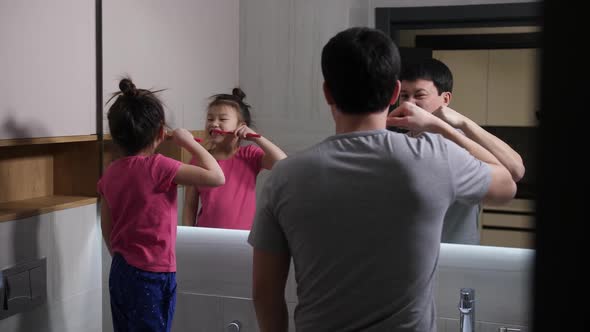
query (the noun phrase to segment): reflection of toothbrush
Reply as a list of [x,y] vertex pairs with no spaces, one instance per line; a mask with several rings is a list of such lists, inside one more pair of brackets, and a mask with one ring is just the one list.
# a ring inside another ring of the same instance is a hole
[[[232,135],[235,133],[230,131],[225,131],[218,129],[212,129],[211,132],[223,135]],[[246,133],[246,137],[253,138],[259,138],[262,136],[259,134],[248,133],[247,135]]]
[[[172,131],[168,131],[168,129],[165,133],[165,138],[168,140],[172,139],[173,137],[171,133],[172,133]],[[201,141],[202,143],[202,139],[197,137],[194,137],[194,139],[195,141],[200,143]]]

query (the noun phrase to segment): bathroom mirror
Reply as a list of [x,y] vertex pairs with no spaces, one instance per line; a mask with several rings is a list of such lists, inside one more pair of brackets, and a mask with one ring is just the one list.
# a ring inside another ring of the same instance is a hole
[[[421,58],[435,58],[446,64],[453,74],[453,89],[450,107],[465,115],[508,144],[521,155],[526,169],[525,175],[517,184],[516,198],[506,206],[480,206],[478,225],[481,245],[522,248],[534,248],[534,226],[536,179],[536,133],[540,111],[538,91],[541,29],[540,18],[540,3],[511,3],[478,5],[389,8],[375,8],[375,26],[390,35],[400,47],[402,63]],[[449,242],[463,244],[474,243]]]
[[[389,34],[399,45],[403,66],[404,58],[428,57],[437,58],[450,67],[454,77],[453,97],[450,106],[464,114],[507,143],[521,155],[526,168],[526,174],[519,183],[516,198],[509,205],[498,207],[482,206],[479,215],[478,225],[481,245],[522,248],[533,248],[534,234],[534,224],[536,127],[540,108],[538,101],[538,65],[540,42],[539,3],[515,3],[509,4],[429,7],[375,8],[375,26]],[[285,131],[296,131],[300,124],[296,123],[290,127],[286,124]],[[260,79],[273,79],[272,73],[260,74]],[[251,77],[240,77],[247,83]],[[309,63],[302,61],[302,66]]]
[[[242,85],[254,109],[253,117],[258,129],[276,139],[276,143],[289,154],[319,141],[332,133],[331,120],[321,93],[321,73],[318,62],[323,41],[336,31],[336,20],[353,14],[343,4],[342,9],[320,4],[304,9],[314,12],[315,18],[310,24],[288,32],[288,24],[276,26],[277,31],[244,19],[243,15],[255,15],[257,5],[251,5],[248,12],[241,12],[236,1],[222,0],[219,7],[203,12],[198,5],[188,4],[175,8],[137,1],[128,1],[123,7],[115,1],[105,0],[102,4],[102,45],[100,60],[104,101],[116,90],[116,80],[122,73],[129,73],[140,86],[169,89],[163,92],[171,125],[184,127],[201,133],[204,129],[206,98],[212,94],[229,91],[238,84]],[[455,82],[451,107],[467,115],[494,134],[510,144],[523,158],[527,169],[525,177],[518,185],[517,199],[511,204],[497,208],[484,207],[480,218],[481,244],[498,246],[531,248],[534,228],[535,171],[534,167],[535,129],[540,107],[537,102],[537,64],[540,28],[540,2],[483,5],[377,8],[372,13],[371,4],[352,9],[360,16],[374,16],[374,26],[386,32],[398,43],[403,56],[431,56],[445,62],[453,72]],[[179,186],[179,225],[181,225],[184,189]],[[258,182],[258,192],[267,174],[263,171]],[[296,110],[310,110],[305,116],[292,114]],[[297,133],[304,125],[306,130],[305,138]],[[234,19],[220,21],[212,18],[228,16]],[[277,118],[289,119],[278,124]],[[103,132],[108,133],[106,121]],[[127,18],[133,13],[131,23]],[[210,31],[216,31],[214,39]]]

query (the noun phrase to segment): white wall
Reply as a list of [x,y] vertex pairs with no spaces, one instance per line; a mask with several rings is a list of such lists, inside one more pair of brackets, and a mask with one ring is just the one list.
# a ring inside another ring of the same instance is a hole
[[96,133],[96,93],[95,0],[57,0],[53,1],[35,0],[0,0],[0,139],[58,136],[85,135]]
[[[354,2],[349,0],[298,1],[278,0],[249,0],[241,3],[240,12],[240,84],[248,95],[253,108],[253,115],[258,130],[276,143],[288,153],[292,153],[308,146],[331,134],[334,128],[329,110],[324,100],[321,87],[322,81],[320,62],[321,47],[337,32],[348,27]],[[352,15],[354,21],[362,20],[362,7],[355,6],[356,10]]]
[[47,258],[47,303],[31,311],[10,316],[0,321],[0,332],[77,332],[81,331],[102,332],[101,311],[101,273],[100,228],[97,221],[97,204],[85,206],[59,211],[14,221],[0,222],[0,270],[18,264],[45,257]]
[[[183,126],[189,129],[204,130],[206,100],[209,96],[219,93],[231,93],[231,89],[238,84],[239,32],[239,0],[175,0],[171,1],[153,0],[103,0],[103,96],[105,104],[113,92],[119,91],[118,82],[122,75],[129,74],[139,88],[168,89],[160,94],[167,107],[167,120],[172,127]],[[108,132],[108,123],[104,121],[104,132]],[[104,113],[105,120],[107,108]]]

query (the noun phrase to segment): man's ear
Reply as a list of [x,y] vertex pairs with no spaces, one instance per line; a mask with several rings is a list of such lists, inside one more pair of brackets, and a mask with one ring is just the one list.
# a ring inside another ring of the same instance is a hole
[[390,101],[390,105],[394,105],[397,101],[399,97],[401,89],[401,83],[398,79],[396,82],[396,84]]
[[335,102],[330,92],[326,82],[324,80],[323,86],[323,90],[325,98],[329,106],[330,105],[334,105],[335,103]]
[[444,106],[448,106],[450,104],[452,97],[452,93],[450,92],[443,92],[442,94]]

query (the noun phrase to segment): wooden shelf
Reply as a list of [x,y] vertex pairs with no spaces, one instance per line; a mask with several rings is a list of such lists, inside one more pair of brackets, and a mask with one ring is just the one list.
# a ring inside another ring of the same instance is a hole
[[535,211],[535,205],[534,207],[535,202],[534,200],[524,199],[514,199],[507,204],[500,206],[492,206],[484,205],[483,208],[484,212],[488,211],[503,212],[511,212],[524,213],[533,215]]
[[98,141],[98,135],[79,135],[77,136],[70,136],[52,137],[32,138],[10,139],[4,139],[0,140],[0,147],[20,146],[29,145],[49,144],[62,143],[84,142],[93,141]]
[[20,140],[21,145],[4,146],[0,147],[0,180],[2,187],[0,194],[0,221],[20,219],[63,209],[90,204],[96,202],[96,185],[99,176],[100,156],[100,142],[96,140],[96,136],[72,137],[67,138],[57,137],[45,140],[35,139],[28,140],[28,144],[24,144],[25,140]]
[[497,228],[508,229],[531,230],[535,230],[535,220],[533,216],[529,215],[506,214],[500,213],[488,213],[484,212],[481,216],[481,223],[483,228]]
[[49,196],[29,199],[16,201],[12,201],[0,203],[0,222],[20,219],[56,211],[97,203],[97,197],[79,196],[73,196],[55,195],[53,196]]

